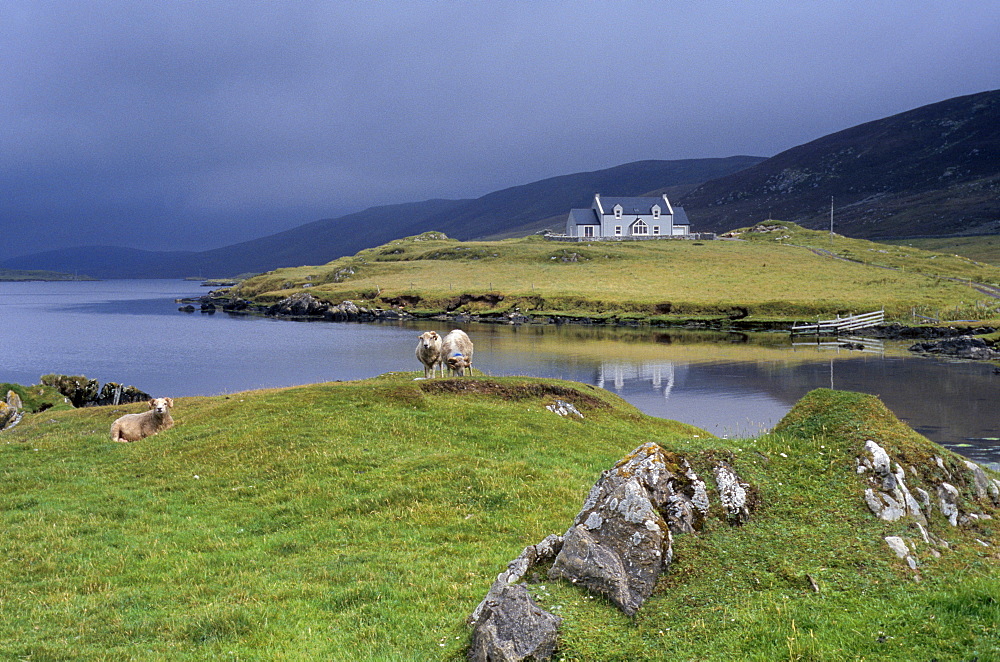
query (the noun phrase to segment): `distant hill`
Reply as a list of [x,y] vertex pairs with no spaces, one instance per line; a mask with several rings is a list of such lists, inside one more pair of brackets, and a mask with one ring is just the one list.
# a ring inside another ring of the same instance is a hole
[[494,192],[443,213],[428,218],[422,225],[409,228],[404,237],[428,230],[439,230],[453,238],[467,240],[513,234],[523,236],[552,225],[551,229],[561,232],[565,226],[565,218],[570,208],[590,206],[594,193],[625,196],[643,195],[655,189],[684,185],[694,185],[742,170],[763,161],[762,157],[734,156],[726,158],[661,161],[657,160],[640,161],[602,170],[559,176]]
[[74,274],[35,270],[14,270],[0,269],[0,281],[57,281],[80,280],[94,280],[86,276]]
[[791,221],[819,230],[829,226],[830,204],[833,195],[835,231],[851,236],[871,238],[1000,233],[1000,91],[990,91],[943,101],[841,131],[786,151],[752,167],[705,183],[678,200],[699,230],[723,231],[772,218]]
[[569,208],[589,205],[594,192],[614,192],[618,195],[640,195],[662,186],[693,186],[715,177],[726,175],[764,160],[760,157],[738,156],[726,158],[667,161],[641,161],[603,170],[560,176],[491,193],[475,200],[435,200],[376,207],[342,217],[315,221],[277,234],[203,252],[155,252],[132,249],[93,246],[51,251],[1,261],[0,269],[47,269],[82,273],[101,278],[159,278],[197,276],[218,277],[271,270],[280,267],[321,264],[391,240],[436,229],[456,238],[471,239],[506,232],[522,236],[546,226],[546,220],[556,216],[559,229]]

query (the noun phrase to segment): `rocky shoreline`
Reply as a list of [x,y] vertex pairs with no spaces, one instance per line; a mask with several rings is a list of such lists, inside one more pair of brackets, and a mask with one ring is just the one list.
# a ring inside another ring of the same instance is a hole
[[[425,319],[460,323],[473,322],[503,324],[563,324],[641,326],[639,320],[552,314],[532,316],[517,311],[492,315],[461,313],[442,313],[426,316],[416,315],[402,308],[369,308],[347,301],[337,304],[326,303],[307,293],[297,293],[270,305],[261,304],[245,299],[235,298],[213,291],[200,297],[177,301],[186,304],[178,309],[183,312],[212,314],[219,311],[231,314],[256,315],[294,320],[318,320],[336,322],[377,322]],[[1000,360],[1000,351],[976,336],[997,332],[996,327],[907,326],[894,322],[859,331],[853,335],[876,339],[921,341],[910,347],[913,352],[944,355],[977,360]],[[689,320],[673,324],[658,324],[654,325],[704,330],[753,331],[788,331],[788,323],[739,319],[728,319],[720,321]]]

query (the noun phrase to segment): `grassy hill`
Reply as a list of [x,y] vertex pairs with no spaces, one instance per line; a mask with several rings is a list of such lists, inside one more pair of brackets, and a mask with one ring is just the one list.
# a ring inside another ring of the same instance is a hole
[[927,237],[890,240],[880,240],[880,243],[912,247],[934,252],[958,255],[995,266],[1000,266],[1000,235],[978,235],[976,236],[942,237],[938,238]]
[[741,241],[551,242],[538,237],[490,242],[459,242],[430,233],[389,243],[324,265],[279,270],[246,281],[232,290],[233,295],[268,303],[304,290],[333,304],[345,300],[375,307],[398,306],[417,313],[460,312],[580,315],[600,319],[666,321],[681,319],[803,320],[828,315],[884,309],[891,318],[909,321],[913,313],[949,319],[998,319],[997,300],[969,286],[970,281],[1000,285],[1000,268],[975,263],[970,260],[903,247],[892,247],[803,229],[793,224],[772,222],[769,232],[741,232]]
[[[708,469],[713,458],[726,458],[755,489],[759,503],[749,524],[733,529],[714,511],[701,533],[675,536],[675,563],[633,620],[569,584],[544,581],[530,586],[542,606],[564,617],[559,657],[587,660],[714,659],[993,659],[1000,654],[998,583],[1000,513],[957,478],[963,510],[995,514],[993,519],[953,528],[935,508],[926,528],[949,547],[916,544],[916,572],[888,551],[883,536],[920,537],[909,524],[879,521],[866,509],[855,460],[867,439],[875,439],[893,455],[922,468],[936,456],[961,479],[962,460],[901,425],[875,397],[823,390],[807,395],[771,434],[748,440],[720,440],[690,426],[647,417],[608,392],[577,383],[519,378],[413,381],[414,372],[369,380],[177,400],[174,428],[138,443],[117,445],[106,438],[112,419],[137,406],[41,412],[0,435],[1,481],[0,657],[15,659],[250,659],[461,660],[469,639],[465,619],[509,560],[548,534],[565,532],[599,474],[640,443],[654,441],[687,457],[715,490]],[[563,419],[544,408],[556,398],[572,401],[584,414],[584,420]]]
[[787,219],[812,228],[828,228],[831,196],[835,199],[836,230],[851,236],[901,238],[906,236],[996,233],[1000,228],[1000,160],[1000,91],[992,91],[951,99],[840,131],[785,151],[751,168],[705,183],[679,200],[700,230],[724,231],[773,217]]

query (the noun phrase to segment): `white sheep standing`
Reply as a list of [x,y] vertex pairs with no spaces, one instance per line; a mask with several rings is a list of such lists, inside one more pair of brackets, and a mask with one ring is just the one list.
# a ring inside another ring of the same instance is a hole
[[419,341],[415,351],[416,357],[424,365],[424,378],[433,378],[438,365],[441,365],[441,376],[444,377],[444,369],[441,356],[442,340],[439,334],[434,331],[427,331],[418,336]]
[[175,424],[168,410],[174,405],[172,398],[155,398],[148,401],[150,409],[144,412],[124,415],[115,420],[111,427],[111,439],[116,442],[130,442],[139,440],[163,430],[169,429]]
[[465,375],[466,368],[471,373],[473,354],[473,343],[464,331],[455,328],[444,339],[441,350],[441,356],[449,371],[461,377]]

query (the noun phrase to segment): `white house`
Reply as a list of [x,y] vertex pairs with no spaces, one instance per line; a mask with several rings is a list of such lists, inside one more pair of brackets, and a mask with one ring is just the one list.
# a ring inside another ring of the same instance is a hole
[[659,197],[613,197],[603,198],[596,193],[590,209],[571,209],[567,218],[566,233],[569,237],[617,238],[652,238],[658,236],[677,236],[690,234],[690,224],[683,208],[672,206],[665,194]]

